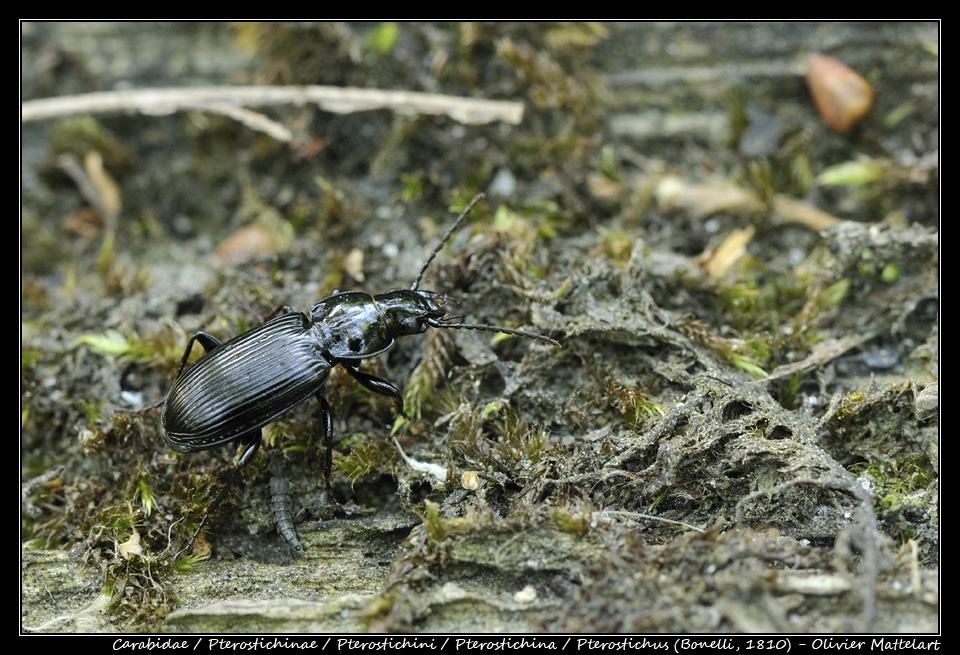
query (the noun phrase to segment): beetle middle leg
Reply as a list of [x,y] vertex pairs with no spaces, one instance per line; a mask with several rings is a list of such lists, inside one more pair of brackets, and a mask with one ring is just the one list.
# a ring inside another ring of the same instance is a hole
[[324,478],[327,493],[332,498],[331,476],[332,472],[332,415],[329,404],[325,397],[319,391],[314,395],[320,404],[322,432],[322,442],[325,448],[324,467]]
[[[364,387],[373,392],[393,399],[396,413],[412,422],[418,421],[404,412],[402,395],[397,387],[384,379],[359,371],[353,367],[340,362],[345,370]],[[331,483],[332,465],[332,444],[333,440],[332,415],[328,402],[320,391],[314,395],[320,404],[323,443],[325,448],[324,469],[324,476],[327,493],[332,493]]]

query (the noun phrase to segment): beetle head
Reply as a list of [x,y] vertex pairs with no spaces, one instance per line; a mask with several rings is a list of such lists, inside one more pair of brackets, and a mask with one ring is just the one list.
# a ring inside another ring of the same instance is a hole
[[464,315],[448,315],[445,306],[450,299],[445,295],[430,291],[393,289],[375,297],[378,309],[384,314],[384,327],[394,337],[425,332],[426,328],[477,330],[512,335],[536,340],[556,346],[561,344],[548,336],[492,325],[463,323]]
[[375,296],[376,304],[385,316],[384,324],[398,336],[423,333],[432,323],[444,318],[447,313],[445,306],[447,299],[445,295],[430,291],[399,289],[392,289],[385,293]]

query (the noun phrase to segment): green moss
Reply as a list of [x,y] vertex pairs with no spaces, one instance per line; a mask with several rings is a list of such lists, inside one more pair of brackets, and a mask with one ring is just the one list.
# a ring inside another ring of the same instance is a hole
[[[142,337],[131,329],[124,333],[114,330],[108,330],[104,332],[83,334],[75,338],[71,344],[72,347],[85,346],[95,353],[109,357],[116,357],[123,361],[156,365],[168,375],[173,375],[178,368],[183,355],[185,345],[188,340],[184,332],[176,325],[163,323],[158,331]],[[202,348],[194,347],[189,361],[194,361],[203,354]]]
[[103,158],[106,169],[116,171],[123,171],[134,161],[131,153],[121,142],[94,117],[87,115],[79,115],[55,123],[50,134],[52,152],[57,155],[68,153],[78,157],[85,157],[90,150],[98,152]]
[[927,489],[937,476],[928,458],[924,455],[909,455],[890,461],[880,458],[876,462],[857,468],[871,477],[878,487],[875,495],[878,499],[879,506],[889,508],[898,503],[908,505],[919,506],[920,502],[914,498],[909,498],[910,495]]
[[385,464],[393,460],[385,455],[383,447],[379,444],[371,442],[355,443],[350,447],[349,455],[335,459],[334,466],[352,481],[382,470]]
[[137,476],[134,497],[138,499],[141,505],[144,515],[149,517],[151,514],[156,501],[154,493],[149,484],[147,476],[142,472]]
[[584,536],[589,532],[591,521],[590,513],[583,508],[580,513],[575,513],[572,508],[564,507],[554,509],[552,516],[555,527],[562,532]]
[[98,402],[88,402],[78,399],[77,404],[79,408],[83,413],[88,425],[97,425],[101,421],[102,404]]
[[36,364],[43,356],[43,352],[37,349],[23,348],[21,351],[21,373],[24,373],[33,368]]
[[665,415],[665,411],[662,406],[652,401],[647,394],[640,390],[627,387],[612,382],[608,387],[608,391],[613,399],[612,403],[620,412],[628,426],[634,430],[638,430],[648,419],[661,417]]

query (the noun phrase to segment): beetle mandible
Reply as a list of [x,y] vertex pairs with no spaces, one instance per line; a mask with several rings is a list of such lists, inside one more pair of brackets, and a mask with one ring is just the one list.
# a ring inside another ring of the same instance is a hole
[[[291,311],[274,318],[224,343],[204,331],[196,332],[187,343],[175,380],[164,402],[160,418],[160,432],[168,446],[180,452],[196,452],[235,442],[244,447],[231,477],[207,509],[193,535],[173,559],[190,549],[210,515],[218,508],[240,470],[250,462],[260,447],[262,428],[313,395],[319,401],[325,454],[324,475],[329,490],[332,454],[332,420],[330,406],[321,392],[333,367],[340,365],[366,389],[393,399],[397,414],[405,417],[401,392],[393,383],[357,370],[362,360],[387,352],[401,336],[423,333],[428,328],[466,329],[494,332],[534,339],[556,346],[561,345],[551,337],[492,325],[463,323],[463,315],[447,315],[445,295],[417,288],[429,265],[484,194],[475,197],[428,256],[410,289],[392,289],[378,296],[356,291],[338,292],[317,302],[307,315]],[[302,550],[288,521],[279,529],[292,547]],[[186,365],[194,344],[199,342],[207,353],[191,365]]]

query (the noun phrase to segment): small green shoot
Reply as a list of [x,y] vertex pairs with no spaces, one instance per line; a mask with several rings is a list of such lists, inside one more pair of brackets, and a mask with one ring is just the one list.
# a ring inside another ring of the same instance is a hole
[[441,542],[446,535],[446,528],[439,514],[439,505],[429,500],[425,500],[425,512],[422,517],[426,533],[429,538],[436,542]]
[[749,356],[734,352],[730,353],[730,360],[737,368],[758,380],[767,377],[766,371]]
[[860,186],[876,182],[883,178],[886,171],[883,163],[872,160],[865,161],[853,161],[843,163],[827,168],[815,179],[820,186]]
[[618,384],[609,384],[608,391],[615,399],[615,405],[630,428],[636,430],[640,427],[644,418],[651,417],[660,417],[665,415],[665,410],[658,404],[654,402],[642,391]]
[[384,56],[390,55],[393,51],[399,37],[400,29],[397,23],[393,22],[382,22],[374,30],[370,32],[366,40],[367,46],[379,55]]
[[85,345],[95,352],[102,355],[123,357],[131,355],[134,351],[134,347],[128,339],[118,332],[114,330],[109,330],[100,334],[87,334],[79,336],[72,342],[71,346]]
[[484,407],[482,413],[482,417],[484,421],[488,420],[493,417],[497,416],[504,407],[503,401],[498,400],[489,402]]
[[148,483],[146,474],[142,473],[137,478],[135,493],[135,497],[139,499],[145,516],[150,516],[155,502],[155,497],[151,488]]
[[887,284],[893,284],[899,279],[900,275],[899,268],[894,264],[887,264],[881,272],[881,280]]
[[828,287],[819,294],[819,302],[821,309],[827,309],[838,305],[846,296],[850,288],[851,284],[850,280],[845,278],[840,280]]
[[171,562],[169,566],[171,570],[182,573],[191,573],[199,563],[208,559],[209,559],[209,554],[204,556],[188,555],[182,556],[174,562]]
[[416,199],[423,195],[424,188],[424,180],[422,176],[402,173],[400,179],[404,186],[400,196],[405,203]]

